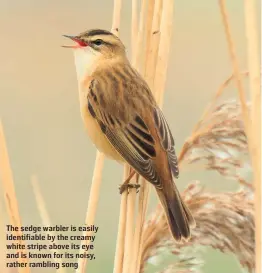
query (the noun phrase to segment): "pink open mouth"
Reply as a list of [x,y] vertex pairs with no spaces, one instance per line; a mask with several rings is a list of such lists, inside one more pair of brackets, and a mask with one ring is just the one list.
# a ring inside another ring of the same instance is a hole
[[72,40],[77,44],[73,45],[62,45],[62,47],[67,48],[82,48],[88,46],[88,44],[78,37],[77,36],[63,35],[63,36]]

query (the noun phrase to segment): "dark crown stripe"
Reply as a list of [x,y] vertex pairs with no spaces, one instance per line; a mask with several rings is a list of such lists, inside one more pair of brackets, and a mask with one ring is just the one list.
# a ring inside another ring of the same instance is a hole
[[90,37],[90,36],[103,35],[114,35],[110,32],[105,30],[97,29],[92,30],[88,31],[87,35]]

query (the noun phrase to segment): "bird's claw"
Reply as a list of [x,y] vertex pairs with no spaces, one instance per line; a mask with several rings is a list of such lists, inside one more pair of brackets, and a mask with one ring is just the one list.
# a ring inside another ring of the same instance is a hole
[[136,193],[140,192],[139,191],[140,185],[138,184],[123,184],[119,186],[119,191],[121,195],[126,189],[128,194],[129,192],[129,188],[134,188],[136,189]]

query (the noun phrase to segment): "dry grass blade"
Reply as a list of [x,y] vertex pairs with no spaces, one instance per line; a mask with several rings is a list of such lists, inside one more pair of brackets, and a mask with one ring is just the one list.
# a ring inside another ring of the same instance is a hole
[[251,273],[255,266],[254,253],[254,233],[255,229],[254,224],[254,205],[249,192],[243,190],[231,193],[206,193],[198,183],[190,184],[183,194],[183,197],[196,220],[196,228],[192,230],[192,236],[189,242],[175,243],[171,237],[164,214],[160,205],[152,215],[145,228],[143,247],[142,261],[140,272],[144,272],[145,266],[148,258],[157,255],[161,250],[165,249],[176,256],[181,255],[186,247],[191,247],[191,253],[193,248],[200,245],[205,246],[210,246],[223,252],[234,254],[244,268],[245,266]]
[[[12,172],[11,167],[9,162],[9,158],[5,139],[2,124],[0,119],[0,171],[1,179],[3,184],[4,194],[6,205],[10,221],[10,224],[16,227],[20,230],[21,226],[21,222],[15,190]],[[18,269],[19,273],[29,273],[31,268],[27,267],[19,267]],[[18,260],[21,263],[26,263],[29,265],[27,258],[23,258],[19,257]],[[13,236],[22,236],[22,231],[13,232]],[[22,240],[18,240],[20,245],[25,245],[25,242]],[[25,250],[21,250],[22,253],[27,254]]]
[[230,100],[217,105],[215,105],[209,115],[203,120],[199,124],[197,131],[189,138],[183,148],[183,153],[180,154],[179,161],[180,166],[185,163],[194,163],[198,161],[204,161],[204,167],[209,170],[213,170],[228,178],[237,180],[241,183],[250,188],[252,187],[252,184],[247,182],[245,175],[241,177],[241,170],[244,166],[247,170],[247,162],[243,157],[248,156],[248,145],[241,113],[241,106],[236,100]]
[[[41,219],[44,226],[52,227],[52,224],[48,214],[44,200],[44,199],[41,193],[37,177],[34,174],[31,178],[31,181],[33,189],[37,204],[39,213],[40,213]],[[54,262],[61,264],[62,263],[62,259],[53,258],[56,256],[52,255]],[[67,271],[62,267],[59,267],[59,269],[55,270],[59,273],[64,273]],[[52,236],[56,236],[55,232],[48,231],[47,234]],[[52,249],[51,251],[54,255],[54,252],[61,253],[59,250],[56,250]],[[54,243],[58,245],[58,243],[55,239]],[[51,242],[49,239],[48,242],[49,246],[51,243]]]

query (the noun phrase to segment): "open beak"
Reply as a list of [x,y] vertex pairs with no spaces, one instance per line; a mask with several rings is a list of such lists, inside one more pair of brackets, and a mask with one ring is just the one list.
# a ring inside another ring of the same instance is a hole
[[87,42],[86,44],[82,39],[77,36],[66,35],[62,35],[65,37],[70,39],[76,43],[77,44],[71,45],[62,45],[62,47],[67,48],[80,48],[85,47],[87,46]]

